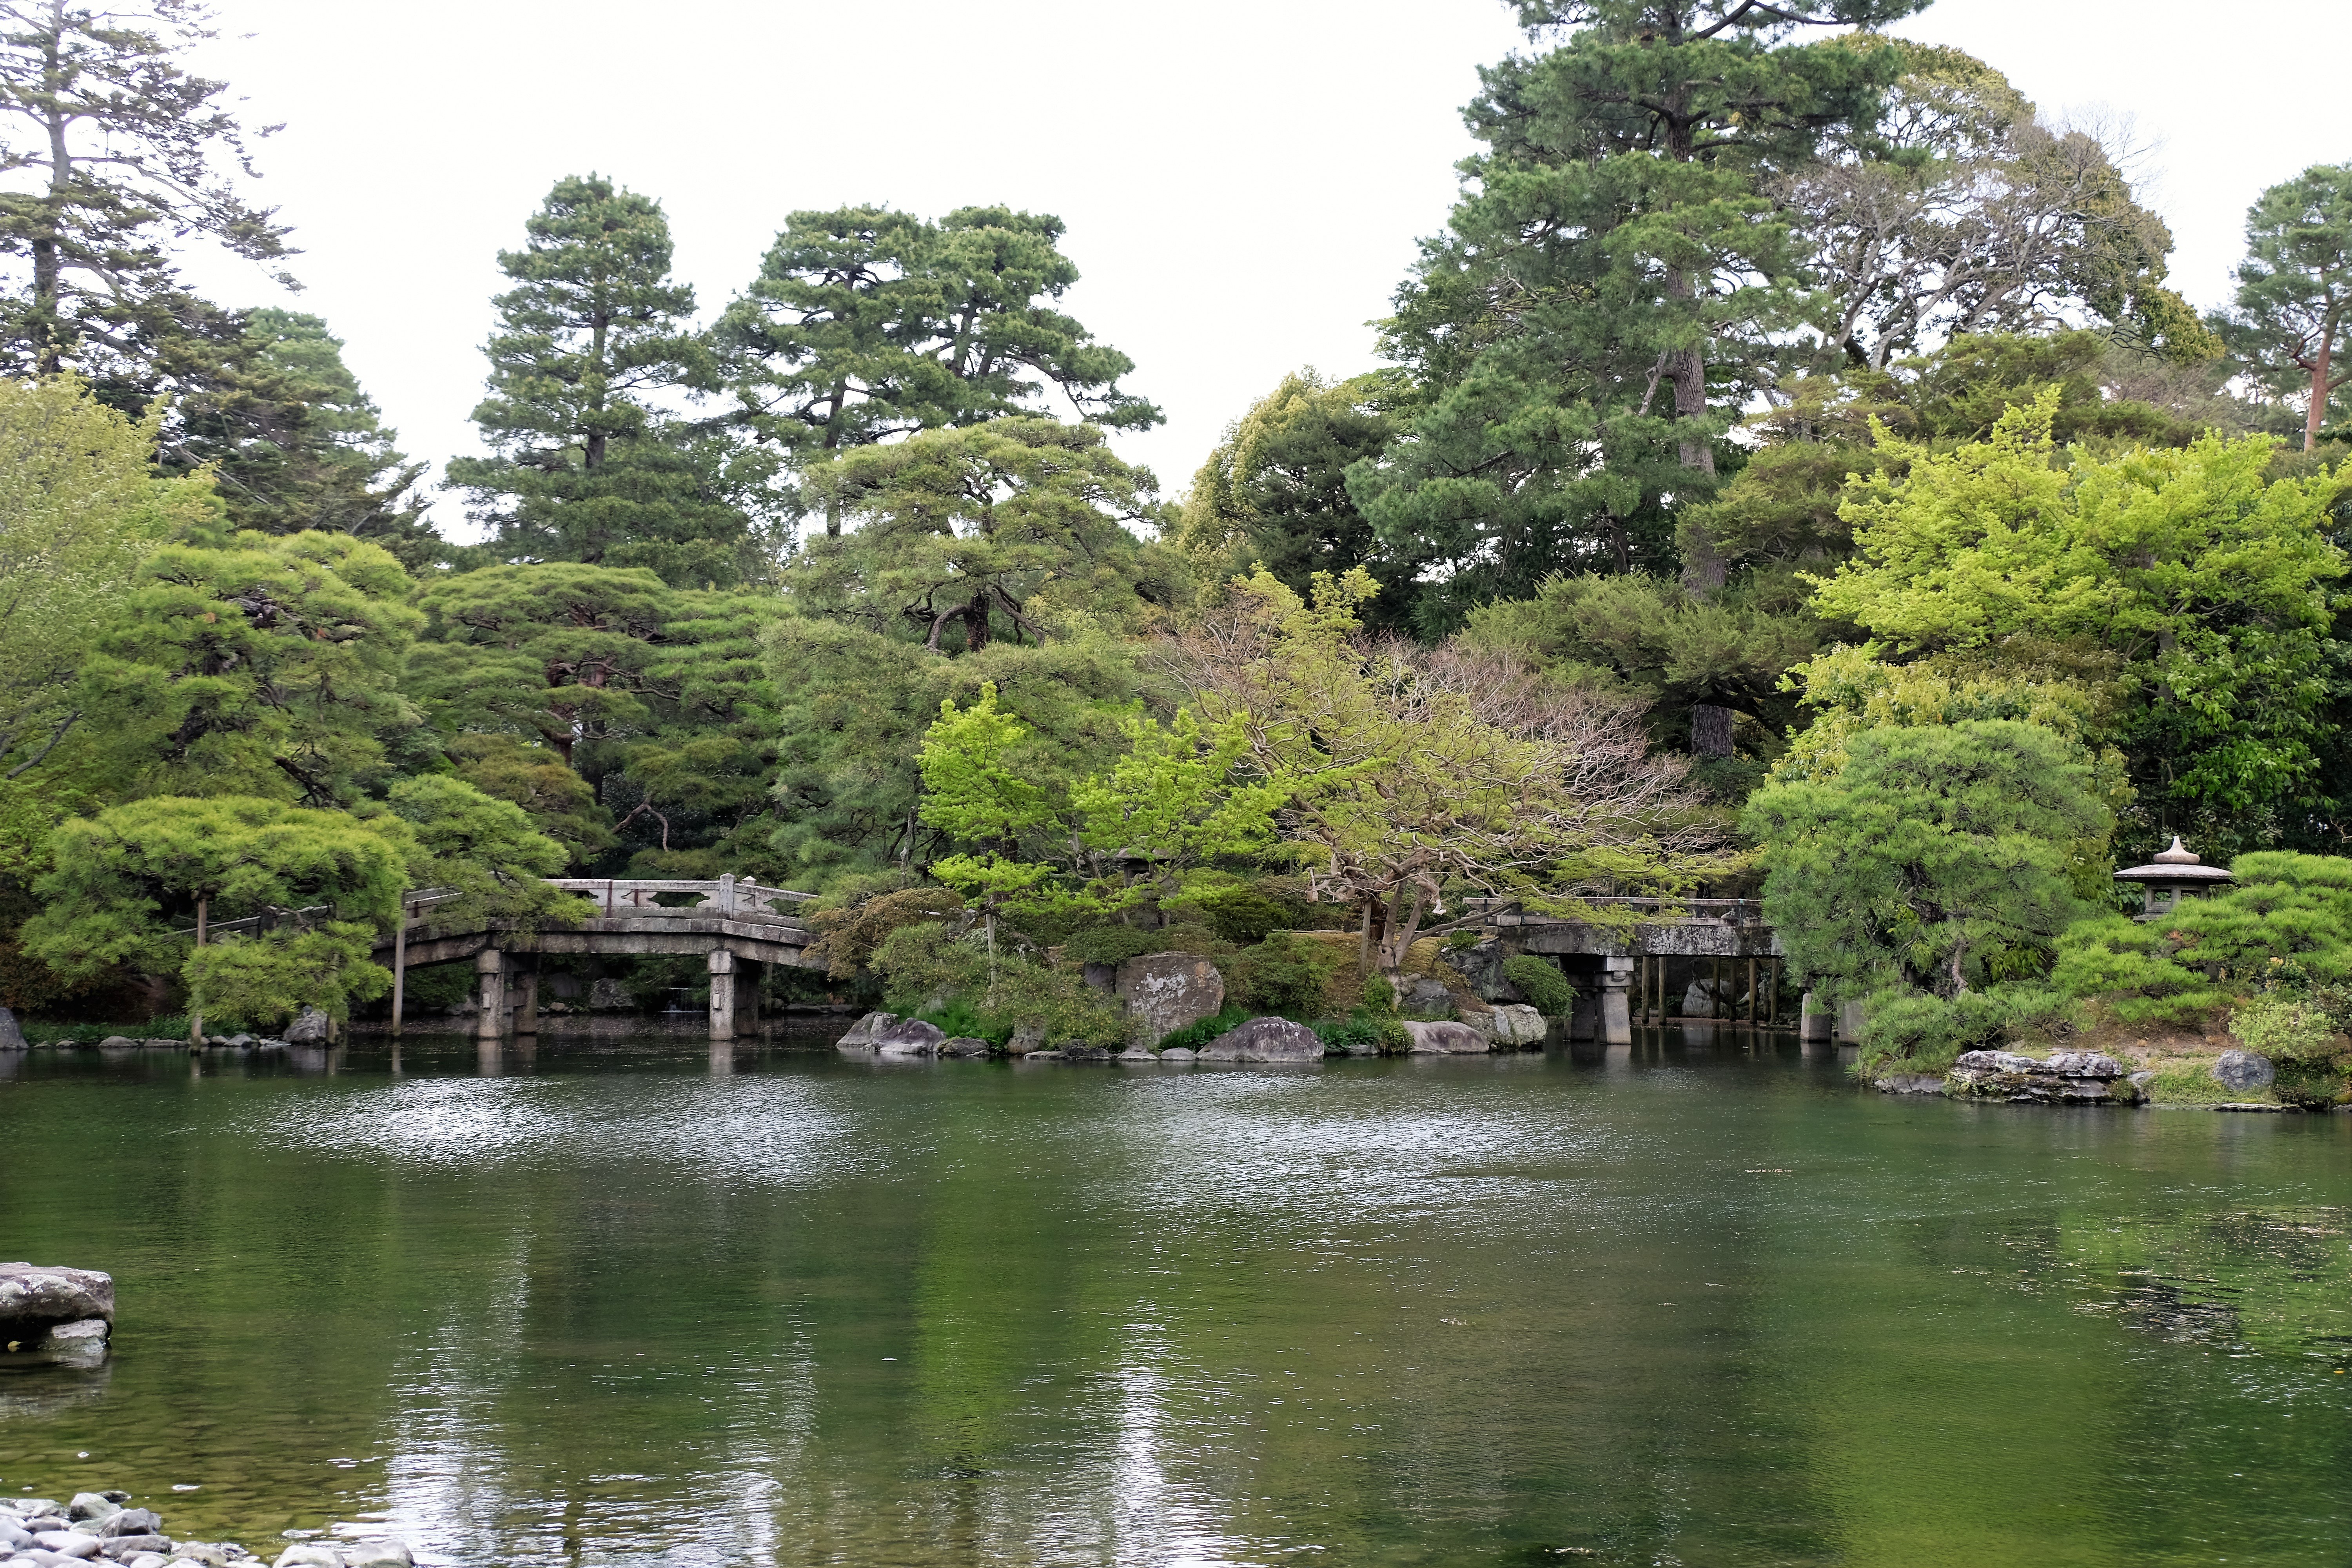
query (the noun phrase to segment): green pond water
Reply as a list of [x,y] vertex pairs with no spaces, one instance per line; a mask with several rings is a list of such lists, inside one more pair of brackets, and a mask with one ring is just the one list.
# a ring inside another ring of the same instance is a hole
[[163,1511],[169,1532],[276,1550],[280,1533],[385,1514],[427,1561],[463,1564],[2329,1564],[2352,1557],[2352,1118],[1971,1106],[1856,1092],[1832,1050],[1651,1031],[1631,1049],[1266,1069],[855,1063],[784,1040],[717,1054],[689,1036],[562,1037],[485,1058],[456,1037],[276,1057],[41,1051],[0,1058],[0,1257],[108,1268],[119,1282],[116,1354],[96,1373],[0,1363],[0,1487],[47,1496],[121,1485]]

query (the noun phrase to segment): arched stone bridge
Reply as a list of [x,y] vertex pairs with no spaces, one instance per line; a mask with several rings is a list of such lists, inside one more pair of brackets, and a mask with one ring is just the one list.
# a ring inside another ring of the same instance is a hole
[[[480,1003],[476,1026],[482,1037],[496,1038],[504,1031],[511,1009],[518,1032],[537,1031],[537,968],[514,962],[524,954],[706,955],[711,982],[710,1034],[713,1040],[730,1040],[757,1028],[760,964],[814,967],[803,958],[815,935],[791,911],[814,896],[726,876],[714,880],[551,879],[551,885],[588,897],[599,909],[576,925],[526,931],[500,921],[457,931],[433,925],[431,907],[449,895],[425,889],[405,896],[401,927],[376,948],[375,957],[394,972],[393,1025],[401,1026],[407,969],[472,960],[479,977]],[[663,904],[665,897],[693,899],[691,903]]]

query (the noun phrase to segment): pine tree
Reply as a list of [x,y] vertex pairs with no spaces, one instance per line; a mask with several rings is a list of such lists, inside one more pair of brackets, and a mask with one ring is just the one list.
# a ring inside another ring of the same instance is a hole
[[[1091,424],[1116,429],[1147,429],[1162,420],[1159,408],[1118,385],[1134,363],[1053,306],[1079,275],[1059,248],[1061,220],[998,207],[962,208],[935,223],[876,206],[793,213],[746,292],[726,312],[717,329],[743,424],[792,461],[803,464],[918,429],[976,425],[1006,415],[1049,413],[1037,403],[1052,387]],[[827,532],[839,533],[839,512],[827,511]]]
[[[1431,387],[1427,405],[1390,465],[1360,464],[1351,485],[1385,541],[1430,551],[1450,568],[1449,593],[1425,595],[1424,631],[1444,631],[1477,598],[1528,592],[1553,571],[1673,565],[1673,507],[1714,490],[1718,440],[1742,401],[1769,376],[1773,331],[1794,321],[1795,267],[1763,184],[1768,173],[1806,157],[1822,129],[1868,121],[1898,65],[1894,51],[1788,40],[1807,26],[1869,26],[1919,10],[1926,0],[1824,0],[1766,6],[1746,0],[1524,0],[1519,11],[1533,38],[1570,30],[1560,47],[1491,67],[1467,120],[1489,150],[1465,165],[1471,183],[1444,239],[1432,242],[1385,330],[1389,350]],[[1724,586],[1725,568],[1709,538],[1686,531],[1678,548],[1684,582],[1702,597]],[[1729,753],[1730,711],[1701,703],[1693,713],[1693,749],[1704,756]]]
[[70,364],[108,394],[119,381],[130,384],[106,400],[130,411],[144,402],[173,339],[233,341],[236,328],[183,286],[172,254],[176,237],[201,234],[238,257],[267,263],[288,255],[287,228],[236,191],[236,179],[254,175],[242,125],[220,102],[227,83],[190,74],[181,62],[191,48],[214,37],[211,8],[197,0],[130,0],[104,5],[69,5],[67,0],[0,0],[0,112],[27,134],[0,149],[0,254],[25,265],[21,292],[0,310],[0,348],[7,373],[49,374]]
[[470,494],[476,521],[491,525],[490,552],[500,561],[558,561],[652,569],[677,585],[734,582],[759,570],[749,517],[739,503],[751,484],[723,443],[699,437],[674,405],[712,385],[712,360],[688,321],[695,307],[691,288],[670,279],[672,239],[659,204],[593,174],[560,180],[528,224],[525,247],[499,255],[500,268],[518,286],[496,300],[499,321],[484,351],[491,360],[490,395],[473,414],[494,457],[453,460],[449,479]]
[[2313,166],[2294,179],[2265,190],[2247,214],[2248,258],[2238,268],[2235,310],[2221,324],[2226,343],[2254,378],[2281,395],[2306,398],[2304,450],[2315,447],[2333,394],[2352,377],[2352,359],[2338,358],[2347,326],[2352,326],[2352,165]]

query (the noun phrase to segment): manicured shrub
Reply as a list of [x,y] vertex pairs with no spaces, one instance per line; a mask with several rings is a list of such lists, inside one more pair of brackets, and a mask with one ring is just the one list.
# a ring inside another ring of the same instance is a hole
[[1521,953],[1508,956],[1503,965],[1504,976],[1546,1017],[1564,1017],[1572,1014],[1578,994],[1556,962],[1533,954]]

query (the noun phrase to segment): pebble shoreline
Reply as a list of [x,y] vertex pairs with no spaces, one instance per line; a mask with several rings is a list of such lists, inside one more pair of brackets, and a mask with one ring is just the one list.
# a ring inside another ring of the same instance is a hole
[[173,1563],[202,1564],[206,1568],[269,1563],[271,1568],[414,1568],[414,1559],[405,1543],[385,1532],[331,1542],[304,1540],[285,1547],[274,1560],[261,1557],[237,1543],[177,1541],[164,1534],[162,1517],[149,1509],[130,1507],[131,1494],[118,1490],[79,1493],[64,1503],[52,1499],[0,1497],[0,1563],[12,1568],[74,1568],[101,1561],[126,1568],[170,1568]]

